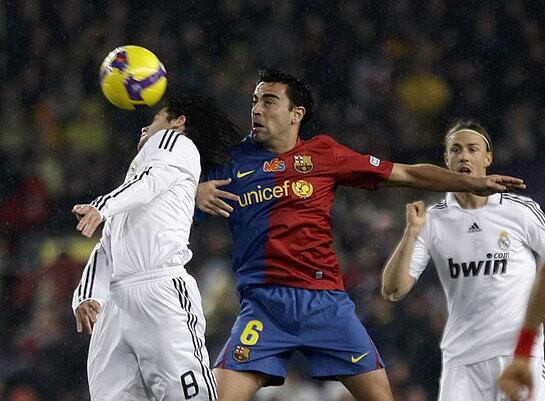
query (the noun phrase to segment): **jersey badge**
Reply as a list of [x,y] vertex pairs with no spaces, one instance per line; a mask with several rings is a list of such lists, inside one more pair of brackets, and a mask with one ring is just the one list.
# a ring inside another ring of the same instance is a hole
[[304,199],[305,199],[311,196],[313,192],[313,185],[309,182],[303,180],[299,180],[297,181],[292,183],[292,189],[295,195],[296,195]]
[[237,345],[233,353],[233,358],[238,362],[244,363],[248,361],[250,357],[250,352],[252,351],[248,348],[241,345]]
[[369,163],[370,161],[370,164],[376,167],[380,167],[379,166],[381,162],[381,160],[380,159],[373,156],[370,156]]
[[297,172],[302,173],[307,173],[313,170],[314,166],[312,161],[311,156],[303,155],[295,155],[294,158],[294,168]]
[[275,158],[270,161],[265,161],[263,165],[263,171],[266,172],[280,172],[285,171],[286,166],[284,161],[278,158]]
[[499,247],[503,250],[507,250],[510,248],[511,242],[509,235],[507,231],[502,231],[500,234],[498,241],[498,243]]

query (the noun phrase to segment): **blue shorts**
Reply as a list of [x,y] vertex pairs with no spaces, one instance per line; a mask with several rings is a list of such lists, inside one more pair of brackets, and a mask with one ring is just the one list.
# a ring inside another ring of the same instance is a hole
[[298,350],[304,354],[308,361],[311,375],[316,379],[336,380],[338,376],[351,376],[382,368],[384,364],[376,348],[363,325],[355,314],[355,305],[344,291],[309,290],[280,286],[253,286],[241,292],[241,311],[232,330],[231,335],[215,363],[215,367],[239,371],[257,371],[273,377],[269,385],[279,385],[283,383],[287,373],[288,362],[293,353]]

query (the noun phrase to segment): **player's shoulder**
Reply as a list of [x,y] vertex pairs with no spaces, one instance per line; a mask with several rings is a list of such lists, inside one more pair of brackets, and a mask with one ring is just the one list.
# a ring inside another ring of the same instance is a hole
[[168,129],[164,129],[151,136],[142,149],[149,154],[163,154],[167,157],[169,153],[174,154],[182,152],[198,152],[198,151],[194,143],[186,136],[174,130]]
[[502,193],[501,196],[502,203],[506,201],[515,204],[515,203],[520,205],[525,204],[533,204],[539,207],[539,204],[529,197],[517,194],[511,193]]
[[317,145],[325,144],[332,145],[336,145],[340,144],[329,134],[327,133],[320,133],[305,141],[306,144]]
[[534,216],[545,225],[545,215],[542,210],[539,204],[529,197],[516,194],[512,193],[503,193],[501,196],[501,203],[512,207],[521,211],[522,213],[535,215]]
[[448,207],[446,199],[443,199],[439,201],[431,204],[427,207],[427,212],[430,213],[442,213],[448,210]]

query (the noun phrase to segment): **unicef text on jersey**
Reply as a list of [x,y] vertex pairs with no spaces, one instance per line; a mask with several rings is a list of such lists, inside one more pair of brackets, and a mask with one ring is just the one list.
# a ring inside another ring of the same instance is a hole
[[463,262],[455,262],[452,257],[448,259],[449,269],[451,278],[455,279],[461,277],[475,277],[480,274],[485,276],[490,275],[506,274],[509,256],[509,252],[502,253],[486,253],[486,260]]

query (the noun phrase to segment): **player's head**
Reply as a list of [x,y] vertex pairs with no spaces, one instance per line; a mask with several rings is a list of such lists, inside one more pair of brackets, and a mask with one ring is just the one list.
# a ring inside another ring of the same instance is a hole
[[252,126],[255,140],[259,143],[267,143],[277,137],[291,133],[297,135],[301,127],[313,118],[313,101],[311,89],[303,80],[281,71],[267,69],[260,70],[256,87],[253,95],[252,106]]
[[169,121],[179,121],[183,116],[184,126],[184,134],[193,141],[200,153],[202,173],[205,174],[212,169],[226,164],[230,159],[230,152],[233,147],[239,143],[243,136],[242,130],[233,122],[227,116],[217,105],[213,99],[197,96],[182,96],[175,98],[171,98],[166,109]]
[[179,132],[183,133],[185,131],[185,127],[186,119],[184,115],[180,115],[174,119],[170,117],[167,108],[165,107],[155,114],[153,119],[150,125],[146,126],[141,129],[141,134],[139,142],[137,146],[138,152],[149,139],[149,138],[154,135],[161,130],[166,129],[172,129]]
[[223,165],[229,161],[229,154],[232,147],[239,143],[243,135],[242,130],[226,116],[224,112],[220,110],[213,100],[199,96],[182,96],[169,99],[168,104],[155,115],[152,123],[142,129],[142,135],[138,147],[138,151],[150,137],[160,130],[165,129],[172,129],[184,134],[193,141],[200,153],[202,173],[206,174],[210,169]]
[[491,165],[493,157],[492,152],[492,142],[490,136],[484,127],[474,120],[466,119],[460,119],[451,124],[444,137],[444,144],[445,148],[444,155],[445,162],[448,168],[453,171],[480,177],[485,176],[487,168]]

